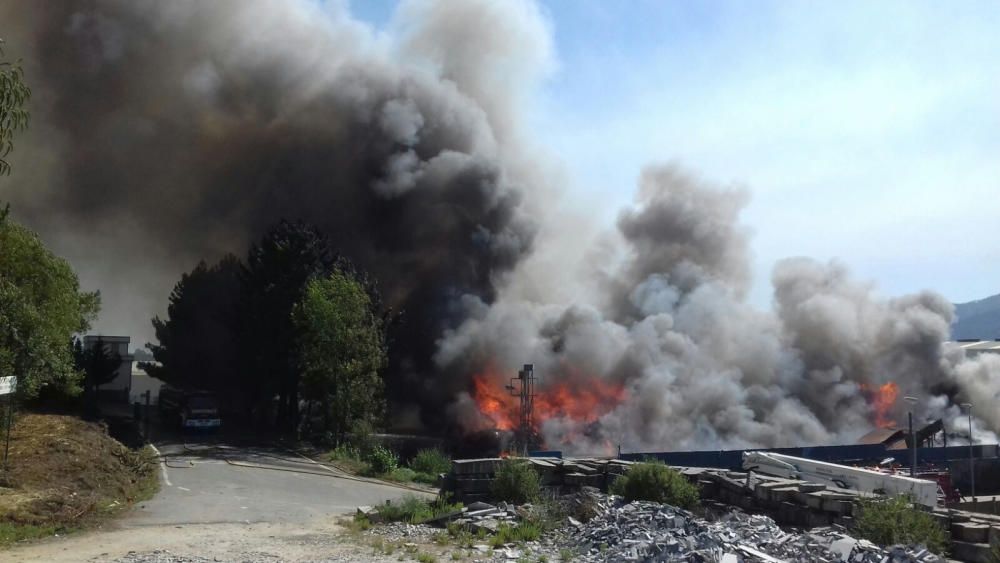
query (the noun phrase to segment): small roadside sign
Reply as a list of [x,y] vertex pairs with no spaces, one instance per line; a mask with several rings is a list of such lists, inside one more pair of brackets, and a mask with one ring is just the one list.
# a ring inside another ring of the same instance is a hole
[[8,376],[4,377],[0,377],[0,396],[4,395],[8,395],[7,406],[6,435],[3,458],[3,467],[5,471],[9,469],[8,462],[8,458],[11,428],[12,424],[12,416],[14,404],[14,398],[13,394],[16,389],[17,380],[17,376]]

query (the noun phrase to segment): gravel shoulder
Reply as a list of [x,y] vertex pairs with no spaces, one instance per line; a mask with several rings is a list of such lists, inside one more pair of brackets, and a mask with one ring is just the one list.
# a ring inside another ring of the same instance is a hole
[[58,538],[1,552],[0,560],[32,562],[100,562],[117,561],[133,563],[170,563],[183,561],[264,562],[279,561],[288,562],[317,561],[345,562],[358,561],[395,561],[396,558],[371,556],[370,548],[363,547],[332,518],[305,523],[266,523],[248,524],[230,523],[187,525],[161,525],[99,530]]

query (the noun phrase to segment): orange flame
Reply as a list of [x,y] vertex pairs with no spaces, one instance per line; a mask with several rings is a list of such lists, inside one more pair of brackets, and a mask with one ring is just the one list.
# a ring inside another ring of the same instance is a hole
[[538,423],[551,418],[566,418],[579,422],[592,422],[616,407],[625,399],[625,389],[621,384],[610,382],[597,378],[586,378],[586,381],[577,381],[572,384],[563,381],[547,387],[539,393],[535,400],[535,418]]
[[473,397],[480,411],[494,422],[496,428],[502,430],[510,430],[514,429],[517,418],[518,401],[501,385],[495,385],[495,378],[477,374],[473,379],[474,387]]
[[875,425],[881,428],[892,428],[896,425],[892,412],[899,394],[899,388],[897,384],[893,382],[888,382],[880,386],[875,387],[864,384],[859,385],[861,390],[873,411]]
[[[581,427],[595,421],[625,400],[626,392],[623,385],[580,373],[575,370],[566,370],[559,375],[560,380],[546,385],[538,382],[534,404],[534,430],[538,431],[543,422],[552,419],[564,419],[577,423],[572,426]],[[473,376],[473,398],[480,412],[492,420],[497,429],[513,430],[517,427],[519,415],[519,398],[510,394],[505,386],[510,378],[497,371],[487,369]]]

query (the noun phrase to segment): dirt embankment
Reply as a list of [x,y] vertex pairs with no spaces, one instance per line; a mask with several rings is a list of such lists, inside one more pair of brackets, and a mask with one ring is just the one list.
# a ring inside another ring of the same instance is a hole
[[15,420],[11,435],[8,472],[0,474],[0,546],[22,539],[42,536],[92,525],[139,500],[149,498],[158,488],[156,457],[148,450],[131,450],[109,436],[106,426],[67,416],[24,414]]

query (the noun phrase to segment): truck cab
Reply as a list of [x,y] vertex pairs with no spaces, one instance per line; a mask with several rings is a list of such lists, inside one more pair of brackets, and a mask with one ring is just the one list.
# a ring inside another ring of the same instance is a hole
[[196,429],[215,429],[221,427],[221,418],[216,397],[212,393],[204,391],[186,390],[166,385],[160,389],[159,400],[159,411],[164,422],[176,424],[181,430]]

